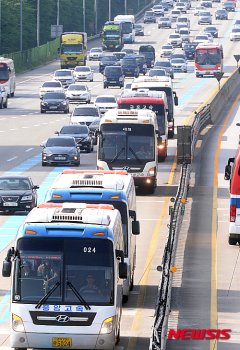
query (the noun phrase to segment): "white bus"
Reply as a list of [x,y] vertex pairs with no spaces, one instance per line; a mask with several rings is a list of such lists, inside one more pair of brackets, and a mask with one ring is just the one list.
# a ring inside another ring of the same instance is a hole
[[156,77],[151,77],[143,76],[145,77],[140,77],[136,79],[134,79],[134,81],[131,86],[131,89],[134,90],[143,89],[147,89],[157,91],[163,91],[165,92],[167,96],[168,106],[168,136],[169,138],[173,138],[174,134],[174,105],[178,105],[178,98],[175,91],[173,91],[173,87],[172,80],[171,78],[166,76]]
[[129,291],[133,289],[134,283],[134,273],[136,265],[136,235],[140,233],[139,223],[136,219],[136,197],[133,177],[124,171],[81,170],[67,169],[60,173],[52,184],[46,194],[45,198],[45,202],[53,202],[57,203],[68,202],[77,202],[107,204],[112,204],[121,214],[124,241],[124,260],[127,264],[128,268],[128,276],[123,282],[123,301],[128,302]]
[[61,204],[45,203],[32,210],[18,230],[16,238],[15,247],[10,248],[3,264],[3,277],[9,277],[12,265],[10,347],[17,349],[37,348],[46,349],[60,348],[85,349],[106,349],[113,350],[119,338],[122,303],[122,290],[123,280],[127,275],[127,267],[124,262],[122,224],[119,211],[110,205],[100,206],[81,203],[65,203]]
[[136,186],[147,188],[150,193],[154,193],[157,182],[158,150],[158,145],[161,141],[160,135],[157,124],[156,114],[149,110],[128,110],[124,109],[120,110],[108,110],[100,120],[97,157],[97,166],[99,170],[125,170],[132,175]]
[[4,85],[8,95],[8,97],[13,97],[14,95],[16,82],[15,81],[15,71],[14,64],[13,60],[8,58],[0,57],[0,84]]
[[135,40],[135,20],[133,15],[119,15],[114,18],[114,22],[121,22],[122,24],[122,30],[124,41],[124,43],[133,43]]

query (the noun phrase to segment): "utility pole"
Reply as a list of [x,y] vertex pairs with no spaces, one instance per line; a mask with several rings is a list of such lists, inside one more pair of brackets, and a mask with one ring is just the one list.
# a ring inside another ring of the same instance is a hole
[[20,51],[22,51],[22,0],[20,0]]
[[39,37],[40,21],[40,0],[37,0],[37,47],[39,47]]
[[95,20],[95,36],[97,33],[97,0],[95,0],[94,4],[94,8]]
[[111,0],[109,0],[109,21],[111,21]]
[[85,32],[86,31],[85,26],[85,0],[83,0],[83,32]]
[[59,0],[57,0],[57,25],[59,25]]

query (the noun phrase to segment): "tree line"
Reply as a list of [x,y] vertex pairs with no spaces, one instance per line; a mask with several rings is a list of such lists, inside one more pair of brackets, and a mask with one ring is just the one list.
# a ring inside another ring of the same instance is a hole
[[[20,51],[20,0],[1,0],[1,26],[0,49],[0,54],[12,53]],[[22,0],[22,46],[23,52],[37,46],[37,0]],[[63,25],[63,31],[83,31],[83,0],[59,0],[59,24]],[[57,0],[39,0],[40,16],[39,45],[42,45],[51,40],[51,25],[57,25]],[[108,19],[109,0],[97,0],[97,32],[100,32],[104,24]],[[85,28],[89,36],[94,34],[94,0],[85,0]],[[111,21],[117,14],[124,14],[124,0],[111,0]],[[138,0],[127,0],[127,10],[132,9],[135,15],[138,11]],[[152,0],[139,0],[139,8],[141,9]]]

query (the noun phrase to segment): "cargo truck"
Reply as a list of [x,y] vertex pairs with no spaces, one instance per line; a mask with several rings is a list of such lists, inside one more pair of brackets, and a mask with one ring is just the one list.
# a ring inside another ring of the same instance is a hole
[[60,35],[60,60],[61,68],[74,68],[77,66],[84,66],[86,65],[87,55],[87,33],[83,32],[66,32]]
[[102,36],[102,46],[103,50],[120,51],[123,47],[123,42],[122,25],[121,23],[107,22],[106,22],[103,28],[103,30],[101,34]]

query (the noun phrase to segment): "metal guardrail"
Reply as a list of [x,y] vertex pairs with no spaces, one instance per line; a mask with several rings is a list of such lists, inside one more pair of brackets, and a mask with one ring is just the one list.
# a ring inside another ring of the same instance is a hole
[[[173,275],[170,270],[174,266],[175,254],[177,246],[178,237],[180,230],[183,218],[181,211],[182,207],[182,200],[187,198],[187,194],[192,164],[183,164],[181,170],[179,184],[173,207],[171,208],[170,221],[167,240],[162,261],[162,276],[159,287],[158,292],[157,302],[149,349],[152,350],[165,350],[167,337],[168,323],[168,318],[170,309],[172,281]],[[211,118],[211,111],[210,104],[202,108],[195,116],[191,129],[191,153],[193,156],[200,132],[209,122]]]

